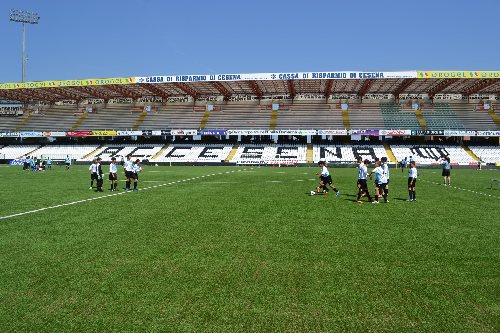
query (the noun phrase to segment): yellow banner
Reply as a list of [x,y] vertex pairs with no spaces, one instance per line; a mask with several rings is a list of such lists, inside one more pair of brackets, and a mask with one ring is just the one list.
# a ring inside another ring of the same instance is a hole
[[104,78],[94,79],[72,80],[46,81],[23,82],[9,83],[0,83],[0,89],[29,89],[40,88],[63,87],[95,86],[117,84],[130,84],[135,83],[135,77],[128,77],[126,78]]
[[117,131],[115,130],[92,130],[92,136],[115,136],[117,135]]
[[417,78],[432,79],[442,79],[446,78],[459,79],[491,79],[500,78],[500,71],[417,71]]

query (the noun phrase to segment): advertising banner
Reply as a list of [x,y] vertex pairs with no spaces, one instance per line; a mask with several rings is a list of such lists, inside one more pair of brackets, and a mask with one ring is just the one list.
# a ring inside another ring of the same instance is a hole
[[0,132],[0,137],[20,137],[20,132]]
[[411,135],[411,130],[380,130],[379,133],[383,136],[402,136]]
[[198,135],[198,131],[196,130],[171,130],[170,133],[170,135],[188,136],[193,136]]
[[43,136],[43,132],[29,131],[22,131],[24,132],[20,132],[20,136],[23,137],[41,137]]
[[369,72],[347,71],[331,72],[327,71],[325,72],[286,72],[264,73],[231,74],[191,75],[163,76],[162,75],[156,76],[137,77],[134,79],[138,83],[160,83],[181,82],[224,81],[262,80],[301,80],[320,79],[381,79],[404,78],[416,78],[416,71],[383,72]]
[[227,135],[297,135],[301,136],[312,135],[316,135],[318,131],[314,130],[227,130]]
[[412,130],[412,136],[443,136],[444,134],[444,130]]
[[476,131],[476,135],[479,136],[491,137],[495,137],[500,136],[500,131]]
[[201,130],[197,133],[200,135],[204,135],[202,136],[209,135],[219,135],[223,136],[227,135],[227,131],[222,129],[215,129],[211,130]]
[[349,130],[349,134],[352,135],[362,135],[375,136],[379,136],[379,130]]
[[92,130],[92,136],[115,136],[117,135],[117,131],[115,130]]
[[66,131],[66,136],[71,137],[81,137],[92,136],[92,131],[68,131],[67,133]]
[[346,130],[318,130],[317,133],[319,135],[330,135],[337,136],[348,135],[348,131]]
[[455,136],[459,137],[466,136],[476,136],[476,131],[468,131],[450,130],[444,130],[444,135],[447,136]]
[[116,131],[116,135],[119,136],[140,136],[142,135],[142,131]]
[[440,79],[449,78],[456,79],[454,78],[461,79],[493,79],[500,78],[500,71],[417,71],[417,78],[430,79]]
[[113,85],[117,85],[130,84],[135,83],[135,77],[126,77],[124,78],[107,78],[93,79],[71,80],[45,81],[26,82],[4,83],[0,83],[0,90],[5,89],[29,89],[40,88],[63,87],[75,87],[90,86]]
[[153,132],[152,130],[143,130],[142,132],[142,136],[152,136]]

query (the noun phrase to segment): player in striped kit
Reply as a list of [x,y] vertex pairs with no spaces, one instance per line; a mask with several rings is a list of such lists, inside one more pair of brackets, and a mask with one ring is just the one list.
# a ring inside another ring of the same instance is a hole
[[416,168],[415,163],[413,160],[411,163],[410,161],[410,167],[408,177],[408,186],[409,198],[406,200],[409,202],[416,201],[416,193],[415,189],[416,183],[418,176],[418,172]]
[[390,202],[388,201],[389,185],[389,181],[390,173],[389,168],[387,162],[387,156],[386,158],[385,156],[381,158],[381,168],[383,169],[385,177],[387,179],[385,187],[383,190],[385,196],[386,202]]
[[143,170],[143,169],[140,164],[142,162],[138,159],[137,159],[134,164],[133,167],[133,174],[132,176],[134,180],[134,191],[138,191],[137,187],[138,183],[139,175],[138,177],[139,172],[142,172]]
[[108,179],[109,179],[111,183],[110,186],[110,191],[117,191],[117,173],[116,158],[114,157],[112,157],[111,162],[109,168],[109,175]]
[[97,166],[95,158],[94,160],[93,158],[92,163],[89,167],[90,177],[90,188],[88,189],[93,189],[93,184],[95,179],[97,182],[98,177],[97,176]]
[[[372,199],[370,195],[367,183],[368,169],[370,162],[367,158],[364,162],[359,164],[358,169],[358,179],[357,183],[358,187],[358,194],[356,202],[358,203],[362,203],[361,199],[362,195],[367,197],[369,202],[372,202]],[[362,158],[358,158],[358,162],[360,159]]]
[[132,179],[134,179],[133,172],[134,168],[134,164],[132,160],[131,159],[131,155],[127,155],[127,157],[125,161],[123,166],[124,168],[126,180],[126,188],[125,186],[126,191],[130,191],[130,187]]

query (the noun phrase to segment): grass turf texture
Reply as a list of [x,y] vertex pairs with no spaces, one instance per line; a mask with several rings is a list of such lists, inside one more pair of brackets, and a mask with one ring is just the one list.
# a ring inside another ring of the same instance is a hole
[[[495,195],[490,197],[428,183],[422,180],[442,182],[439,169],[422,170],[417,187],[417,203],[407,203],[406,174],[393,169],[391,177],[390,204],[355,204],[355,169],[332,169],[335,183],[343,195],[307,196],[316,185],[315,168],[185,167],[147,167],[141,178],[143,187],[215,173],[240,170],[235,172],[97,200],[0,221],[0,331],[63,332],[163,331],[186,332],[328,332],[337,331],[370,332],[498,332],[499,295],[500,191],[489,190],[490,178],[500,178],[500,171],[452,170],[452,181],[455,186]],[[52,172],[38,173],[24,172],[18,167],[0,167],[0,216],[102,195],[90,191],[87,167],[82,165],[67,172],[57,166]]]

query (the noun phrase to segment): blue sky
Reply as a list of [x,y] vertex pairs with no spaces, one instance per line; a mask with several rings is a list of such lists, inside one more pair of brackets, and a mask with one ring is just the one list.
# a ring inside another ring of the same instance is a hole
[[41,17],[40,25],[27,27],[28,56],[27,81],[153,75],[345,70],[395,70],[430,69],[500,70],[500,30],[497,18],[500,8],[500,0],[467,1],[427,0],[314,1],[276,0],[231,1],[107,0],[0,0],[0,82],[21,81],[21,26],[8,21],[10,8],[38,11]]

